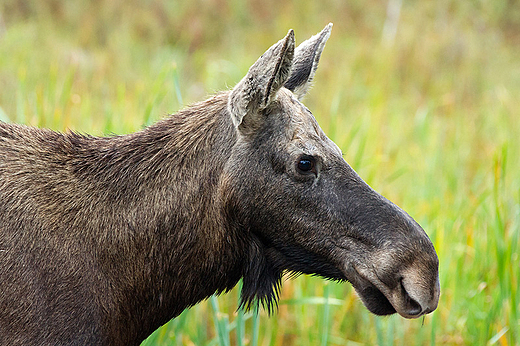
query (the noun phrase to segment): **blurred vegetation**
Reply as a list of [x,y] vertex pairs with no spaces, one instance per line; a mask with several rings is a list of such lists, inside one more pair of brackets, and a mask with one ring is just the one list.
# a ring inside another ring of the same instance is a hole
[[237,312],[237,290],[188,310],[150,337],[144,344],[225,345],[408,345],[413,344],[520,345],[519,287],[520,199],[520,4],[514,0],[358,1],[194,0],[190,1],[130,0],[61,1],[55,0],[0,0],[0,120],[100,135],[135,131],[218,90],[230,88],[245,74],[249,66],[272,44],[285,35],[289,28],[294,28],[299,43],[332,21],[335,27],[324,53],[313,89],[305,101],[327,134],[342,148],[347,160],[369,184],[409,212],[427,230],[439,253],[442,294],[438,310],[421,320],[405,320],[397,316],[382,318],[369,315],[348,284],[328,283],[312,276],[285,281],[279,311],[269,319],[262,310],[259,315]]

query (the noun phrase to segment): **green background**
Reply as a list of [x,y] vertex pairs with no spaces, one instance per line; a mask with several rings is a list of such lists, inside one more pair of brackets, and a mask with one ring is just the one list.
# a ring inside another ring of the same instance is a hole
[[237,312],[237,290],[195,306],[151,336],[144,345],[437,345],[520,345],[519,289],[520,177],[520,6],[516,1],[497,0],[481,1],[371,1],[194,0],[190,1],[128,0],[67,1],[47,0],[0,0],[0,120],[97,135],[120,134],[133,132],[219,90],[231,88],[266,49],[293,28],[299,43],[322,29],[329,22],[335,23],[312,88],[305,101],[326,133],[341,147],[348,162],[370,185],[411,214],[432,238],[440,259],[441,297],[437,311],[420,320],[406,320],[398,316],[380,318],[368,313],[349,284],[328,283],[318,278],[304,277],[284,281],[279,309],[275,315]]

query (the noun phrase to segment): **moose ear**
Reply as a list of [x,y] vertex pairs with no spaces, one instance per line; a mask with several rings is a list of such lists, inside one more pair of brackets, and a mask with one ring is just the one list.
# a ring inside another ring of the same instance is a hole
[[244,128],[259,122],[261,119],[259,112],[267,107],[274,98],[277,92],[284,84],[288,80],[293,60],[295,44],[294,33],[292,28],[285,37],[267,50],[250,68],[247,74],[234,88],[231,92],[228,103],[228,109],[230,112],[235,126]]
[[289,78],[284,86],[295,94],[297,98],[301,100],[304,97],[310,86],[314,77],[320,58],[326,42],[330,36],[333,24],[329,23],[320,33],[301,43],[295,50],[293,62],[293,67]]

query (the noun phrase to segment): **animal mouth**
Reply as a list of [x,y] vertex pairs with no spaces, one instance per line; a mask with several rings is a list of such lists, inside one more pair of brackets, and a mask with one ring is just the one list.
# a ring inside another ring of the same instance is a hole
[[393,314],[397,312],[393,306],[383,293],[375,286],[369,282],[367,282],[366,286],[361,289],[357,289],[355,285],[354,287],[359,296],[369,311],[377,315],[383,316]]
[[424,307],[415,299],[411,296],[407,287],[406,280],[402,277],[398,279],[398,283],[392,288],[386,285],[377,275],[375,271],[361,270],[357,268],[351,268],[354,270],[349,270],[349,279],[360,298],[369,311],[377,315],[388,315],[396,313],[405,318],[417,318],[434,310],[436,306],[432,309],[428,307]]

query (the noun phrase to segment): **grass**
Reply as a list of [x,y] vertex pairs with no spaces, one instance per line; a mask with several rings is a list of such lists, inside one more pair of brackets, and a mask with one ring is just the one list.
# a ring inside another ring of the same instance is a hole
[[[316,77],[315,86],[305,101],[327,134],[342,148],[346,159],[370,185],[409,212],[425,228],[439,253],[442,294],[438,310],[421,320],[405,320],[397,316],[381,318],[369,314],[348,284],[327,283],[311,276],[284,282],[278,313],[269,318],[265,312],[237,312],[238,290],[195,306],[154,333],[143,345],[482,345],[520,345],[519,289],[520,195],[520,122],[517,117],[520,107],[520,5],[503,0],[463,2],[459,1],[413,2],[390,1],[401,8],[397,19],[387,16],[387,2],[357,0],[346,2],[330,0],[317,2],[241,1],[96,1],[4,1],[0,3],[0,120],[101,135],[134,131],[216,91],[232,87],[264,50],[294,27],[299,42],[322,29],[330,21],[335,24]],[[386,28],[395,25],[395,37]]]

